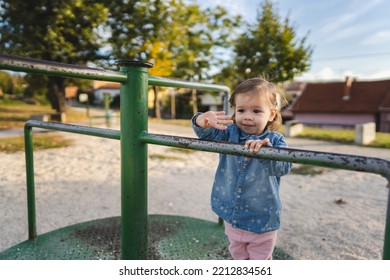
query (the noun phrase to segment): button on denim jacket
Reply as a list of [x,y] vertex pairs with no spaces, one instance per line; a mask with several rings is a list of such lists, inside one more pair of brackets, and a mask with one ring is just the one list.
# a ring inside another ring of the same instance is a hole
[[[212,209],[216,214],[235,228],[259,234],[279,229],[280,223],[281,204],[279,195],[280,177],[290,172],[292,166],[291,163],[264,159],[251,158],[247,160],[245,156],[239,156],[220,154],[219,163],[215,177],[211,195],[211,205]],[[229,125],[227,130],[219,130],[212,128],[200,128],[193,122],[198,114],[192,118],[193,128],[195,132],[200,139],[204,139],[244,144],[247,140],[251,139],[255,140],[269,138],[271,147],[287,147],[283,135],[277,132],[271,132],[267,130],[260,135],[249,135],[240,130],[236,124]]]

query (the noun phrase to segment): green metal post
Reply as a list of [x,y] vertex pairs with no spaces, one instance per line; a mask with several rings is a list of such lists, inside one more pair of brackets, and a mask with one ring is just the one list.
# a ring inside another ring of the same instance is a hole
[[[390,188],[389,190],[387,203],[387,211],[385,228],[384,245],[383,259],[386,260],[390,260]],[[390,185],[390,180],[388,180],[388,188]]]
[[121,85],[120,92],[120,106],[121,110],[120,115],[121,139],[121,244],[121,258],[134,260],[147,259],[148,237],[148,225],[147,217],[148,213],[147,200],[147,144],[140,140],[141,134],[147,130],[148,124],[148,69],[153,65],[137,61],[122,61],[117,62],[120,66],[120,71],[127,74],[127,81]]
[[110,104],[112,100],[111,94],[107,92],[105,92],[104,94],[103,92],[104,98],[104,102],[105,114],[106,126],[109,127],[110,127],[111,115],[112,114],[110,110]]
[[25,147],[26,172],[27,196],[28,225],[29,240],[35,239],[37,237],[36,220],[35,194],[34,172],[33,149],[32,131],[32,127],[26,124],[24,129]]

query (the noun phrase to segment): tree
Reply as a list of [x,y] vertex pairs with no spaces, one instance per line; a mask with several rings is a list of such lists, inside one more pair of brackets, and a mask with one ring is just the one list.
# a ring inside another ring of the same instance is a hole
[[[0,51],[9,54],[64,63],[85,65],[87,62],[94,61],[100,58],[99,50],[103,42],[97,29],[106,21],[108,12],[104,5],[95,1],[63,0],[39,0],[35,1],[15,0],[1,0],[0,19],[0,34],[1,38]],[[53,108],[58,112],[65,112],[64,93],[65,79],[61,77],[48,76],[48,97]]]
[[207,78],[205,74],[213,64],[219,63],[213,55],[214,47],[229,45],[232,29],[239,24],[239,18],[230,18],[225,9],[218,7],[214,9],[201,10],[198,4],[187,4],[182,0],[106,0],[106,4],[109,10],[110,17],[107,31],[112,35],[109,39],[111,59],[135,59],[154,63],[156,65],[150,71],[167,75],[183,79],[196,80],[203,80]]
[[232,44],[234,38],[235,29],[241,22],[241,17],[231,17],[224,8],[218,6],[214,9],[201,10],[197,4],[189,5],[185,10],[179,10],[176,15],[177,31],[171,39],[179,43],[172,49],[175,56],[176,65],[173,73],[174,77],[195,81],[205,81],[211,79],[210,72],[211,68],[218,67],[224,63],[224,58],[217,54],[222,49],[229,48]]
[[13,75],[5,71],[0,71],[0,96],[3,94],[19,95],[23,93],[23,90],[26,84],[25,81],[24,77],[21,75]]
[[275,11],[273,4],[270,0],[266,0],[262,4],[262,9],[257,18],[257,23],[252,26],[237,39],[235,47],[236,57],[235,62],[237,69],[237,73],[241,79],[245,79],[249,77],[261,75],[266,76],[276,82],[291,80],[296,76],[308,70],[310,66],[310,57],[312,53],[312,46],[306,46],[307,35],[300,39],[296,37],[296,33],[293,26],[291,26],[288,17],[282,21]]
[[4,71],[0,71],[0,90],[1,90],[0,94],[4,93],[11,94],[13,93],[13,88],[14,88],[12,79],[12,75]]
[[[213,55],[213,50],[218,46],[226,46],[232,29],[237,23],[237,19],[231,20],[226,11],[219,7],[214,10],[201,10],[198,4],[187,4],[182,0],[110,0],[106,4],[110,12],[109,29],[112,35],[109,41],[111,47],[113,58],[141,60],[154,63],[154,67],[150,71],[150,75],[166,76],[195,81],[203,81],[208,78],[208,73],[211,67],[219,64],[218,57]],[[156,116],[159,116],[159,108],[158,88],[154,87]]]

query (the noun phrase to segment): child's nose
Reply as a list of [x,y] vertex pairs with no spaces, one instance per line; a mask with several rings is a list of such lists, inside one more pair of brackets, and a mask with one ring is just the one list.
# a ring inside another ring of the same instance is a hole
[[245,114],[244,119],[247,120],[252,120],[253,118],[251,114]]

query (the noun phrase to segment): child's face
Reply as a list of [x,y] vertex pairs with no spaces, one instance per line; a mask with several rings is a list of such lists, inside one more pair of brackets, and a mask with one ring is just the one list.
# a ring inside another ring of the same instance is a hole
[[273,120],[276,114],[276,109],[270,106],[269,101],[264,94],[256,93],[244,93],[238,94],[235,98],[235,120],[238,127],[246,133],[254,135],[259,135],[263,132],[267,125],[269,121]]

